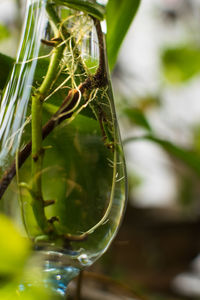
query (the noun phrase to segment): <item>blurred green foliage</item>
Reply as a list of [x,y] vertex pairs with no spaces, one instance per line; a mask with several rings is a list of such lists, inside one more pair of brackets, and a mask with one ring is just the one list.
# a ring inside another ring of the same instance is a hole
[[[19,299],[22,300],[32,300],[36,299],[51,300],[50,295],[48,291],[44,289],[44,287],[35,284],[31,285],[33,283],[37,280],[38,283],[40,276],[42,281],[42,274],[33,270],[33,267],[28,265],[28,260],[31,254],[31,246],[29,241],[21,236],[20,232],[17,230],[17,226],[7,217],[4,215],[0,214],[0,283],[1,281],[0,290],[0,299],[9,300]],[[29,274],[30,279],[28,287],[24,288],[23,284],[26,280],[27,276],[26,274]]]
[[194,45],[190,44],[188,45],[187,45],[164,49],[162,55],[161,54],[162,63],[164,74],[166,78],[170,83],[175,84],[180,84],[192,78],[196,75],[200,73],[200,48]]
[[0,41],[9,37],[10,35],[10,31],[6,28],[8,27],[3,26],[5,25],[0,24]]
[[173,143],[168,140],[165,140],[151,134],[150,134],[148,135],[147,135],[136,137],[127,138],[124,142],[127,143],[132,141],[147,140],[154,143],[158,145],[170,155],[175,158],[179,160],[192,170],[196,175],[200,177],[200,155],[192,149],[186,149]]
[[14,59],[11,59],[13,58],[7,56],[0,53],[0,67],[1,65],[0,72],[0,89],[3,89],[5,85],[7,80],[8,80],[8,76],[10,72],[12,69],[14,63]]
[[29,253],[29,244],[27,240],[21,237],[20,233],[19,233],[15,227],[7,217],[3,215],[0,215],[0,261],[1,259],[0,268],[0,274],[6,276],[18,274],[20,271],[20,269],[24,264]]
[[152,131],[151,126],[141,109],[140,109],[136,107],[128,107],[123,110],[123,114],[127,117],[132,124],[135,125],[135,124],[149,131]]

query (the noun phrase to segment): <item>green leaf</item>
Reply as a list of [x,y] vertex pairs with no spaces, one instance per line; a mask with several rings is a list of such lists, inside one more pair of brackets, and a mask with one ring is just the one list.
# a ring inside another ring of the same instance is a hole
[[117,55],[119,51],[121,44],[136,13],[138,9],[140,2],[140,0],[109,0],[106,10],[107,10],[107,23],[108,27],[107,38],[107,47],[109,65],[112,70],[114,66],[117,59]]
[[[1,53],[0,54],[0,89],[3,89],[9,77],[9,75],[12,70],[13,66],[15,62],[15,59],[12,58]],[[41,79],[44,75],[44,73],[48,65],[48,60],[39,60],[38,65],[35,76],[35,80],[41,80]]]
[[[15,59],[12,58],[1,53],[0,54],[0,89],[3,89],[6,83],[9,78],[9,75],[12,70],[13,66],[15,62]],[[45,60],[39,60],[37,70],[36,68],[35,79],[36,81],[40,81],[43,76],[45,75],[45,71],[47,68],[48,64],[48,60],[44,59]]]
[[14,62],[14,60],[10,57],[7,56],[0,53],[0,89],[3,89],[8,79],[9,74],[12,69]]
[[9,31],[7,28],[8,27],[3,26],[5,25],[0,24],[0,40],[2,40],[8,38],[10,36],[10,32]]
[[14,225],[6,216],[2,215],[0,215],[0,275],[11,275],[16,274],[21,271],[29,253],[29,245],[27,240],[20,235],[20,234],[14,226]]
[[148,130],[149,131],[151,131],[151,127],[148,121],[143,113],[140,109],[136,108],[125,108],[123,111],[123,112],[128,118],[132,123],[140,126]]
[[132,137],[125,140],[124,143],[126,143],[139,140],[148,140],[153,142],[157,144],[163,148],[167,153],[178,159],[186,165],[191,169],[199,176],[200,176],[200,155],[199,155],[195,152],[181,147],[176,145],[169,141],[158,138],[152,135],[144,135],[146,136],[136,137]]
[[34,280],[33,282],[30,281],[28,286],[25,287],[23,292],[19,290],[19,284],[22,290],[23,289],[23,285],[18,283],[19,282],[12,282],[3,287],[1,287],[0,292],[0,299],[7,300],[35,300],[39,299],[46,300],[50,300],[54,299],[55,300],[57,299],[58,300],[58,299],[54,294],[53,299],[50,295],[50,290],[49,292],[44,288],[41,286],[33,286],[32,283],[35,284]]
[[162,61],[163,69],[165,76],[170,83],[174,84],[178,84],[186,81],[190,79],[194,76],[200,73],[200,50],[197,46],[189,45],[185,45],[187,46],[182,46],[174,48],[169,48],[164,50],[162,54]]

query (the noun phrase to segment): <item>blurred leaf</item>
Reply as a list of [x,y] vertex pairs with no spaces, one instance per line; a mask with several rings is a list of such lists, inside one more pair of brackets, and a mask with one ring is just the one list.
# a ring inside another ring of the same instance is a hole
[[8,76],[10,72],[12,69],[14,63],[14,59],[11,59],[13,58],[7,56],[0,53],[0,89],[3,89],[8,79]]
[[132,123],[140,126],[148,130],[149,131],[151,131],[151,127],[148,121],[145,116],[142,112],[142,111],[137,108],[127,108],[123,110],[123,112],[128,118]]
[[154,108],[161,106],[161,100],[159,96],[155,96],[147,95],[143,97],[139,97],[137,100],[137,106],[143,113],[148,110]]
[[31,281],[30,284],[25,288],[22,287],[24,286],[19,284],[16,282],[10,282],[12,283],[8,284],[0,289],[0,299],[5,300],[13,300],[17,299],[22,300],[36,300],[40,299],[45,300],[53,300],[57,299],[56,297],[52,298],[50,296],[48,292],[43,288],[39,286],[38,287],[34,286],[31,285]]
[[2,40],[8,38],[10,36],[10,32],[8,31],[7,27],[3,26],[5,25],[0,24],[0,40]]
[[172,83],[175,84],[183,82],[188,80],[199,73],[200,73],[200,48],[190,45],[186,45],[188,46],[185,46],[174,48],[165,49],[163,53],[162,54],[162,61],[165,77],[166,75],[167,80]]
[[129,186],[128,190],[131,191],[131,189],[139,187],[143,181],[142,179],[143,178],[138,175],[139,174],[133,173],[135,172],[131,170],[131,173],[129,170],[128,179],[128,186]]
[[121,44],[136,13],[138,9],[140,2],[140,0],[109,0],[108,4],[107,5],[107,23],[108,27],[107,38],[107,47],[109,65],[112,70],[114,66],[117,59],[117,55],[120,48]]
[[139,140],[148,140],[153,142],[157,144],[163,148],[167,153],[173,156],[181,161],[191,169],[199,176],[200,176],[200,157],[197,153],[187,149],[185,149],[170,142],[171,141],[161,139],[156,137],[152,135],[144,135],[146,136],[128,138],[123,142],[126,143]]
[[179,191],[178,200],[182,207],[184,207],[188,210],[191,204],[192,204],[196,201],[194,177],[190,176],[187,173],[187,176],[181,174],[180,178],[179,179]]
[[29,245],[27,240],[21,236],[14,226],[12,222],[5,216],[4,215],[0,215],[0,274],[3,275],[10,275],[18,273],[18,272],[22,269],[26,259],[29,252]]

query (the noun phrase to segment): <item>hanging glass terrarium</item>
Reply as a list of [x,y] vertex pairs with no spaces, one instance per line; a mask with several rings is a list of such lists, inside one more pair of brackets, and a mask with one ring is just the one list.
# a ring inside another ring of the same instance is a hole
[[75,270],[71,277],[76,275],[77,271],[90,265],[105,252],[115,235],[124,211],[126,191],[124,158],[120,140],[106,58],[104,35],[101,22],[104,17],[104,7],[100,1],[28,0],[24,31],[18,56],[1,102],[0,113],[0,186],[1,210],[13,219],[33,243],[35,249],[44,254],[44,261],[57,269],[57,265]]

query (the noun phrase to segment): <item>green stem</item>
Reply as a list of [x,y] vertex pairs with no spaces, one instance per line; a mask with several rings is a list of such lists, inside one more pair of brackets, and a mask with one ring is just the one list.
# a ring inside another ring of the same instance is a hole
[[[41,95],[43,95],[45,97],[51,87],[52,83],[55,78],[56,77],[59,66],[59,64],[63,55],[63,53],[65,46],[63,43],[62,45],[55,47],[47,72],[47,73],[39,89],[38,89]],[[60,37],[60,33],[59,28],[60,24],[60,20],[58,17],[51,4],[47,4],[47,5],[46,9],[52,22],[52,26],[54,30],[55,37]]]
[[[43,153],[44,151],[42,147],[42,118],[43,104],[43,100],[48,93],[51,87],[53,81],[56,77],[60,61],[62,57],[65,45],[58,46],[54,50],[53,54],[51,58],[47,72],[45,77],[41,85],[32,97],[32,176],[33,180],[32,185],[32,206],[34,214],[40,228],[44,232],[49,232],[52,228],[45,215],[43,194],[42,193],[42,169]],[[47,11],[51,19],[53,24],[55,36],[59,37],[59,30],[58,28],[59,24],[59,20],[55,12],[50,4],[47,7]]]
[[32,202],[33,211],[36,219],[37,219],[39,227],[43,230],[46,231],[48,227],[48,223],[45,216],[44,207],[44,203],[42,193],[42,155],[42,136],[41,132],[42,128],[42,103],[40,94],[36,94],[38,95],[32,97],[32,176],[33,180],[32,187],[32,191],[33,195]]

